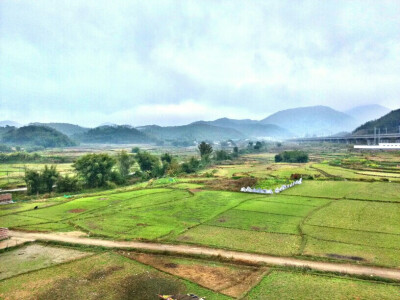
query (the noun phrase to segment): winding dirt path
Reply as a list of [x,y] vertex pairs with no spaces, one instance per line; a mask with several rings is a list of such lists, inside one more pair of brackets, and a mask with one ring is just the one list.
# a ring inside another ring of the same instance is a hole
[[185,254],[213,256],[219,256],[230,259],[241,261],[246,261],[252,263],[263,263],[271,265],[304,267],[308,267],[316,270],[334,272],[340,272],[349,274],[360,275],[376,276],[398,280],[400,280],[400,269],[395,269],[355,265],[351,264],[333,263],[304,260],[286,257],[280,257],[258,254],[233,251],[204,247],[185,245],[176,245],[156,243],[150,243],[130,241],[115,241],[89,238],[85,237],[63,235],[52,233],[36,233],[13,231],[9,230],[9,235],[14,238],[19,238],[31,240],[54,241],[84,245],[99,246],[111,248],[128,248],[140,250],[146,250],[162,252],[167,252],[177,254]]

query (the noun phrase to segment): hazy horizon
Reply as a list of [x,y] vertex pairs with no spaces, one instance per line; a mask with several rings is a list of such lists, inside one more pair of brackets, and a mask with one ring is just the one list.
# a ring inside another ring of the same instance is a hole
[[12,120],[24,124],[32,122],[65,122],[92,127],[106,122],[138,126],[151,124],[164,125],[181,125],[200,120],[212,120],[223,117],[242,119],[262,119],[277,111],[302,106],[324,105],[343,111],[360,105],[377,104],[393,109],[398,108],[400,92],[400,4],[393,1],[227,1],[134,1],[127,3],[123,1],[17,1],[5,0],[0,2],[0,98],[1,120]]

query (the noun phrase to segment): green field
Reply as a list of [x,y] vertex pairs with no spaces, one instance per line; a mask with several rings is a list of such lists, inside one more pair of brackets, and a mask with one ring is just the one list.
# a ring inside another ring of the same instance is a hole
[[263,279],[244,299],[249,300],[278,299],[336,299],[340,300],[347,299],[400,299],[399,289],[399,285],[389,285],[364,281],[347,279],[343,278],[322,276],[309,274],[295,273],[280,271],[274,271]]

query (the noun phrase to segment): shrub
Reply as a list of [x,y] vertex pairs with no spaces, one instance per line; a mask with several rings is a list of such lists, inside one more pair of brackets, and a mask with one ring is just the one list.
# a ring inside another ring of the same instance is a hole
[[275,162],[280,162],[299,163],[305,163],[309,161],[309,157],[307,153],[303,151],[296,150],[294,151],[285,151],[275,156]]
[[62,193],[65,192],[75,192],[80,190],[79,182],[77,177],[76,176],[72,176],[66,175],[64,176],[59,176],[56,182],[56,189],[57,191]]

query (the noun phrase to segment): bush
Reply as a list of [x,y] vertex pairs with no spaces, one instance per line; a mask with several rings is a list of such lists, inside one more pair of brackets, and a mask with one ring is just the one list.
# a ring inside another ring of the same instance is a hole
[[218,161],[226,160],[230,160],[231,158],[230,154],[227,151],[223,150],[217,150],[219,151],[215,151],[215,159]]
[[65,176],[59,176],[56,182],[56,188],[57,192],[63,193],[64,192],[75,192],[80,190],[80,187],[78,179],[76,176],[71,176],[67,175]]
[[280,162],[299,163],[306,163],[309,161],[309,157],[307,153],[303,151],[296,150],[294,151],[285,151],[275,156],[275,162]]

